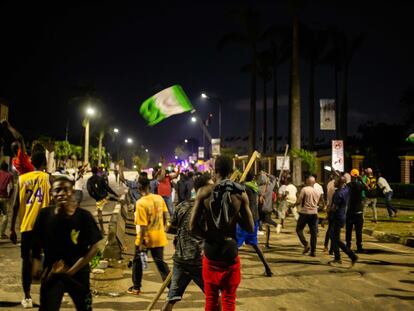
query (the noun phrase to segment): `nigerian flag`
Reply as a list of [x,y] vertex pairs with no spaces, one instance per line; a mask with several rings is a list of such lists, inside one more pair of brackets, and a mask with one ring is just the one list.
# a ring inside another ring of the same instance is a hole
[[193,110],[192,105],[181,86],[175,85],[166,89],[165,89],[151,97],[142,103],[140,109],[140,113],[144,118],[150,126],[155,125],[167,118],[173,115]]

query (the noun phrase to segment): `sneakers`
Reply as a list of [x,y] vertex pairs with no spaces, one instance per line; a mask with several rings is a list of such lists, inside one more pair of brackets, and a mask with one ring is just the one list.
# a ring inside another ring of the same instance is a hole
[[352,258],[351,263],[351,267],[353,267],[358,260],[359,259],[358,256],[354,256],[356,257]]
[[307,247],[304,247],[303,254],[305,254],[309,252],[310,251],[310,247],[309,246],[305,246]]
[[31,298],[24,298],[21,303],[24,309],[25,308],[33,308],[33,303]]
[[280,234],[282,226],[281,224],[277,224],[276,231],[277,234]]
[[266,277],[272,277],[273,276],[273,272],[270,270],[266,270],[264,274]]
[[139,289],[135,289],[132,285],[129,289],[128,287],[127,293],[135,295],[139,295],[140,294],[140,290]]
[[315,252],[312,252],[308,255],[311,257],[316,257],[316,256]]

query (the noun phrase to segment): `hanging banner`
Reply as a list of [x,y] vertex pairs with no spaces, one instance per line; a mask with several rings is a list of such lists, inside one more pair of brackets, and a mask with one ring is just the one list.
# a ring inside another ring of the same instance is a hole
[[220,139],[213,139],[211,140],[212,152],[212,156],[219,156],[220,154]]
[[[285,171],[289,171],[290,169],[290,157],[288,156],[286,156],[286,158],[283,156],[277,156],[276,159],[276,169],[279,171],[284,170]],[[283,166],[283,169],[282,168]]]
[[198,148],[198,159],[204,159],[204,147],[200,146]]
[[320,129],[323,130],[336,130],[336,117],[335,119],[336,111],[336,106],[335,99],[320,99]]
[[340,172],[344,172],[344,147],[343,140],[332,140],[332,170],[335,170]]

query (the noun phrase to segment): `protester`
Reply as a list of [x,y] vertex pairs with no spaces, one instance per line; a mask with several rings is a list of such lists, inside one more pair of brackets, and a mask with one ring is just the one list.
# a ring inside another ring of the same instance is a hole
[[245,188],[246,193],[249,199],[249,207],[253,218],[254,224],[254,232],[250,233],[245,230],[239,225],[237,225],[237,230],[236,234],[237,238],[237,245],[239,249],[244,243],[253,247],[253,248],[259,257],[265,268],[265,276],[269,277],[273,275],[269,265],[266,260],[261,249],[258,244],[257,234],[258,230],[259,223],[258,200],[258,193],[259,189],[257,184],[254,180],[254,174],[251,172],[249,172],[246,177]]
[[391,204],[392,197],[393,195],[393,191],[390,186],[387,180],[383,177],[381,172],[378,172],[378,179],[377,184],[380,189],[384,195],[385,199],[385,202],[390,219],[392,217],[396,217],[397,213],[397,209]]
[[69,176],[61,175],[54,178],[52,189],[52,193],[55,205],[51,205],[41,210],[33,228],[34,250],[35,257],[33,268],[34,275],[39,275],[40,263],[40,251],[44,250],[44,267],[41,280],[40,297],[40,311],[52,311],[59,310],[64,293],[68,292],[72,299],[77,310],[92,310],[92,298],[89,279],[89,263],[98,251],[98,242],[103,238],[92,215],[87,211],[79,207],[74,198],[73,182]]
[[19,197],[14,206],[11,227],[10,238],[13,243],[17,243],[17,237],[15,229],[17,215],[19,215],[20,221],[21,243],[22,273],[22,278],[23,288],[25,296],[21,303],[24,308],[32,308],[33,304],[30,291],[32,280],[32,258],[39,256],[33,250],[33,234],[32,230],[37,217],[41,209],[49,206],[50,200],[50,175],[42,171],[46,168],[46,158],[44,153],[34,153],[31,158],[31,162],[34,166],[36,170],[19,176],[18,191]]
[[2,216],[2,220],[0,230],[0,239],[8,239],[6,232],[8,221],[8,215],[12,197],[13,195],[14,188],[13,175],[8,172],[8,165],[5,161],[0,164],[0,213]]
[[[184,293],[192,279],[204,293],[204,284],[202,276],[202,240],[192,235],[190,231],[189,225],[191,214],[194,204],[195,198],[191,198],[177,205],[171,220],[170,232],[176,232],[175,243],[175,252],[173,256],[173,271],[170,289],[168,293],[168,298],[161,311],[168,311],[172,310],[175,303],[181,300]],[[211,177],[207,174],[196,178],[194,182],[194,187],[196,191],[211,182]]]
[[[330,251],[329,248],[329,244],[331,233],[332,225],[330,219],[330,207],[332,203],[333,194],[334,194],[336,189],[335,185],[336,181],[336,174],[331,174],[329,178],[330,179],[327,185],[327,201],[326,210],[327,216],[326,220],[328,223],[328,227],[325,235],[324,248],[324,252],[327,253],[328,249],[330,254],[334,253],[333,252],[332,247],[332,242],[331,244]],[[322,226],[324,226],[324,224],[322,221]]]
[[[304,247],[303,255],[310,251],[310,256],[315,257],[317,238],[318,216],[318,206],[321,196],[321,192],[316,190],[314,187],[315,179],[312,175],[306,178],[306,185],[301,191],[296,205],[301,206],[299,213],[299,217],[296,228],[296,231],[299,238]],[[303,230],[306,225],[308,225],[310,231],[311,239],[310,244],[310,248],[307,241],[303,234]]]
[[337,180],[335,184],[337,189],[334,194],[332,199],[332,203],[330,207],[330,219],[332,223],[332,227],[330,231],[331,235],[332,245],[335,257],[332,263],[342,263],[340,253],[340,249],[347,254],[351,260],[352,266],[357,262],[358,258],[340,239],[341,228],[345,225],[346,209],[347,204],[349,195],[349,190],[346,186],[346,180],[344,176],[340,176]]
[[236,238],[236,224],[240,225],[243,229],[251,233],[254,232],[253,218],[249,206],[249,199],[242,186],[229,180],[233,165],[232,161],[229,157],[220,156],[215,159],[215,184],[202,187],[198,191],[190,222],[190,231],[205,239],[203,263],[203,275],[206,304],[205,311],[217,311],[219,292],[221,293],[223,311],[235,310],[236,291],[240,281],[240,260],[238,253]]
[[158,181],[158,195],[162,196],[167,206],[170,217],[172,217],[173,211],[174,209],[171,194],[172,194],[171,181],[173,178],[177,177],[177,173],[167,172],[165,168],[161,168],[161,170],[157,177]]
[[158,184],[159,186],[158,177],[159,171],[158,167],[154,167],[152,173],[152,180],[150,182],[150,192],[154,194],[158,194]]
[[348,206],[346,214],[346,244],[347,248],[351,249],[352,234],[353,228],[355,228],[356,238],[357,252],[363,252],[362,242],[362,238],[363,222],[364,222],[362,201],[363,199],[363,192],[367,190],[367,187],[364,182],[362,176],[359,175],[359,169],[352,169],[350,174],[351,176],[351,182],[347,186],[349,189],[349,197]]
[[365,195],[365,197],[363,201],[363,213],[365,217],[367,207],[371,206],[373,211],[373,216],[372,220],[375,224],[377,221],[377,206],[376,208],[378,192],[377,189],[377,180],[373,173],[373,171],[371,168],[367,168],[366,171],[366,175],[365,175],[363,180],[367,187],[367,191],[364,191]]
[[273,202],[272,198],[273,190],[276,184],[276,180],[275,176],[268,174],[262,170],[257,177],[257,181],[259,192],[259,211],[261,214],[261,219],[262,223],[266,226],[266,238],[265,247],[270,249],[269,239],[270,241],[270,225],[271,225],[277,228],[277,224],[271,217],[273,210]]
[[[98,176],[98,168],[93,166],[92,171],[93,176],[89,178],[87,182],[87,189],[89,194],[96,202],[96,206],[98,218],[100,229],[102,234],[105,235],[103,224],[103,210],[104,206],[108,203],[108,200],[118,200],[118,194],[110,188],[108,184],[102,176]],[[111,194],[115,197],[111,197],[110,195]]]
[[129,189],[129,193],[131,197],[134,208],[135,210],[136,203],[137,201],[141,196],[139,189],[139,186],[138,181],[141,174],[138,174],[135,179],[136,180],[129,180],[125,179],[124,174],[124,168],[122,164],[118,166],[120,171],[119,178],[120,182],[124,183],[128,188]]
[[73,188],[74,190],[74,194],[75,200],[77,203],[79,208],[81,203],[83,199],[84,178],[84,174],[88,164],[84,164],[84,165],[79,166],[76,172],[74,177],[75,179],[75,183]]
[[284,227],[284,222],[288,212],[292,213],[296,221],[298,220],[299,216],[296,206],[297,198],[297,189],[295,185],[293,185],[291,177],[287,177],[282,180],[282,184],[278,191],[279,202],[278,211],[278,215],[281,221],[277,228],[277,233],[279,233],[280,229]]
[[141,253],[147,250],[150,251],[159,272],[163,280],[165,280],[170,271],[167,264],[164,261],[163,257],[164,247],[168,244],[164,226],[168,217],[168,210],[164,200],[161,196],[150,193],[150,182],[147,177],[140,177],[138,181],[141,198],[136,202],[135,223],[137,227],[137,232],[135,253],[132,265],[132,277],[133,285],[126,291],[131,294],[140,295],[142,284],[142,276],[143,270],[142,266]]

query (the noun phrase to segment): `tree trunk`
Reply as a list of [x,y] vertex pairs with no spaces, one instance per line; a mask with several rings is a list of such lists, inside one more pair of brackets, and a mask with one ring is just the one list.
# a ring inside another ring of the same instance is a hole
[[277,132],[278,120],[278,92],[277,85],[278,87],[277,74],[277,65],[273,65],[273,83],[274,81],[273,90],[273,133],[272,150],[275,155],[277,151],[278,134]]
[[102,142],[104,137],[104,133],[102,132],[100,132],[99,137],[98,155],[98,166],[102,165],[101,164],[102,158]]
[[256,147],[256,59],[255,52],[252,53],[254,53],[253,60],[252,65],[253,63],[252,74],[251,82],[250,107],[249,131],[249,155],[253,154],[254,151]]
[[267,97],[266,82],[266,78],[264,78],[263,81],[263,128],[262,130],[263,148],[262,152],[265,154],[267,150]]
[[312,150],[314,149],[315,131],[315,111],[314,113],[315,107],[314,93],[315,69],[315,65],[313,57],[310,60],[310,68],[309,89],[309,138],[309,149]]
[[347,88],[348,82],[348,63],[345,63],[344,66],[343,81],[342,90],[341,107],[340,134],[340,138],[345,141],[348,135],[348,92]]
[[335,80],[335,123],[336,131],[335,129],[336,138],[339,139],[339,114],[338,87],[338,78],[339,70],[338,61],[337,59],[335,66],[334,78]]
[[[290,109],[290,114],[291,122],[290,126],[291,137],[290,144],[292,149],[300,149],[301,145],[301,117],[300,94],[299,62],[299,22],[298,17],[295,17],[293,24],[292,53],[292,57],[290,77],[291,81],[290,90],[290,98],[291,102]],[[301,182],[301,160],[298,158],[293,158],[293,174],[292,176],[294,184],[299,185]]]

